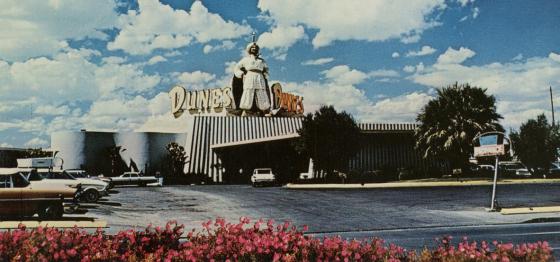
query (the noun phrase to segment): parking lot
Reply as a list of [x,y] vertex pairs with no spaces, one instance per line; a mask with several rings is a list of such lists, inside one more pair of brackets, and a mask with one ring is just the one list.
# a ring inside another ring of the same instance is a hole
[[[534,219],[560,218],[559,213],[524,214],[507,216],[499,213],[489,213],[484,210],[489,204],[491,187],[485,186],[474,186],[427,188],[360,189],[344,190],[292,190],[280,187],[262,187],[256,188],[246,185],[209,185],[203,186],[127,187],[114,188],[114,193],[95,204],[84,204],[88,211],[85,215],[71,215],[82,218],[95,218],[107,221],[108,231],[122,230],[133,226],[144,227],[150,223],[163,226],[168,220],[176,220],[189,228],[201,228],[201,223],[207,220],[222,217],[235,222],[243,215],[255,219],[261,218],[282,221],[288,220],[298,225],[308,225],[311,232],[360,231],[364,230],[393,229],[438,226],[480,225],[511,223],[518,223]],[[535,184],[533,185],[515,185],[499,186],[497,195],[500,205],[504,207],[537,206],[560,206],[560,198],[557,194],[560,189],[560,184]]]

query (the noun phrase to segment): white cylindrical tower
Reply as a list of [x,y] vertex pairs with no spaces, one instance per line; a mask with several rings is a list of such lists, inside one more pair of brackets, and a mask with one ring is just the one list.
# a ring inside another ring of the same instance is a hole
[[148,164],[149,158],[149,142],[148,137],[146,133],[134,132],[127,132],[125,133],[119,133],[115,134],[115,144],[122,147],[121,150],[121,156],[129,168],[133,168],[135,165],[139,172],[140,171],[146,172],[145,168]]
[[85,142],[86,132],[74,132],[66,131],[64,132],[56,132],[52,134],[51,139],[51,147],[54,151],[58,151],[57,156],[63,160],[63,169],[81,169],[85,163]]

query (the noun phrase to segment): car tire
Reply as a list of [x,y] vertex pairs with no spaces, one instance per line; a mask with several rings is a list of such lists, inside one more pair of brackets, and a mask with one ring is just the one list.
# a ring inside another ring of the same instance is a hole
[[58,219],[62,218],[64,211],[64,209],[62,203],[52,203],[42,207],[38,214],[40,219]]
[[89,203],[94,203],[98,201],[99,197],[99,192],[96,190],[91,189],[86,191],[82,194],[82,200]]
[[141,187],[146,187],[147,185],[147,183],[143,182],[138,185]]

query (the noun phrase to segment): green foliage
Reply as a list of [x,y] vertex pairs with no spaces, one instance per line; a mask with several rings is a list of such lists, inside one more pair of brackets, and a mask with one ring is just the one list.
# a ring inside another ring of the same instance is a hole
[[338,113],[332,106],[323,106],[313,114],[307,114],[302,121],[302,127],[299,131],[300,136],[296,142],[296,149],[299,153],[310,157],[314,159],[314,165],[316,169],[325,171],[329,174],[333,174],[335,170],[346,172],[348,168],[349,161],[358,151],[360,147],[360,130],[352,116],[345,112]]
[[111,163],[111,172],[110,176],[115,176],[119,175],[125,170],[123,167],[123,161],[120,155],[120,152],[127,150],[121,147],[123,146],[110,146],[105,148],[106,153]]
[[472,87],[468,84],[460,85],[456,84],[437,90],[437,97],[428,102],[416,118],[420,125],[415,134],[416,140],[416,148],[421,151],[424,158],[433,157],[449,161],[453,168],[465,168],[473,149],[472,139],[479,133],[491,131],[503,131],[503,127],[498,122],[502,117],[496,111],[495,100],[494,96],[486,94],[486,89],[476,87]]
[[169,164],[171,174],[176,175],[183,174],[183,169],[185,164],[188,163],[186,153],[184,147],[175,142],[170,142],[166,147],[167,152],[168,150],[167,161],[168,166]]
[[519,132],[511,131],[510,137],[515,155],[534,173],[535,169],[539,169],[547,171],[550,167],[550,163],[554,161],[558,156],[557,148],[560,148],[560,131],[558,125],[550,126],[544,114],[540,114],[536,119],[531,119],[521,125]]

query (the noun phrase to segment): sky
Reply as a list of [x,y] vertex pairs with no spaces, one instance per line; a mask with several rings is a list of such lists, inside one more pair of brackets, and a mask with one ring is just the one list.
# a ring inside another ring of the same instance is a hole
[[245,55],[244,48],[251,40],[251,33],[256,32],[262,56],[270,67],[270,82],[280,82],[285,91],[304,96],[305,112],[313,112],[322,105],[333,105],[337,110],[350,112],[358,122],[375,122],[394,123],[413,122],[423,106],[436,95],[436,89],[459,82],[484,88],[497,99],[497,110],[503,117],[501,123],[507,130],[518,129],[520,124],[543,113],[551,119],[549,87],[552,87],[555,105],[560,105],[560,1],[405,0],[358,0],[350,1],[328,0],[248,0],[182,1],[152,0],[126,1],[119,0],[49,1],[2,0],[0,6],[0,147],[49,148],[51,133],[59,131],[160,131],[185,132],[185,123],[172,117],[167,91],[179,84],[190,90],[230,86],[234,64]]

